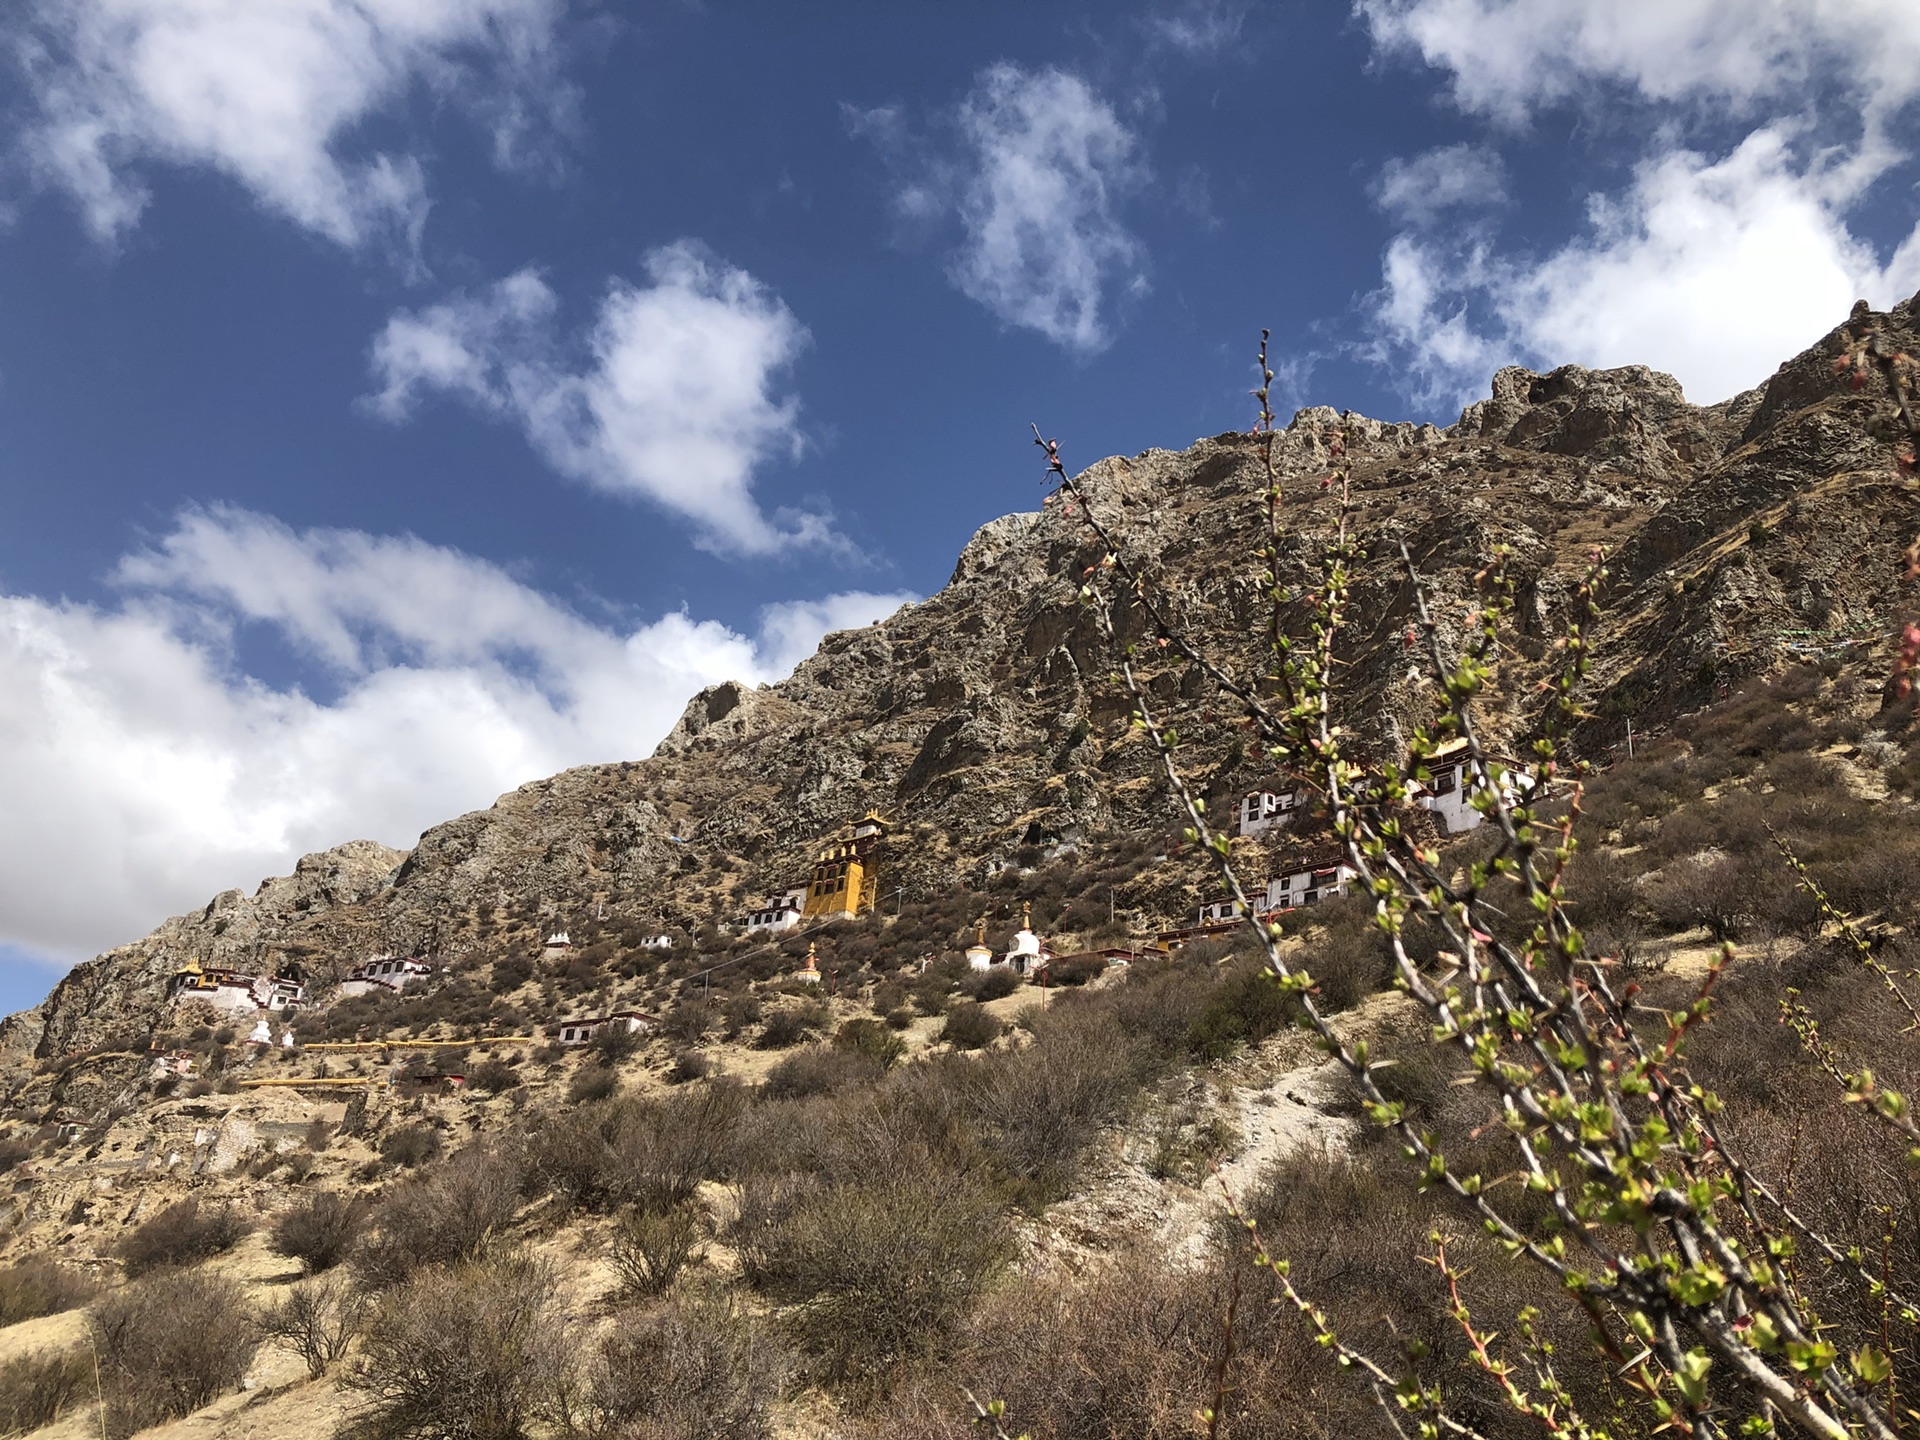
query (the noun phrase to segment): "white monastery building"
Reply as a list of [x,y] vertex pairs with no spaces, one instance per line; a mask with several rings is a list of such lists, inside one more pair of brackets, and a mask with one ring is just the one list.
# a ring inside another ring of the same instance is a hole
[[411,985],[423,981],[433,973],[433,967],[420,959],[383,956],[372,958],[348,973],[340,985],[341,994],[348,996],[358,996],[377,990],[399,992]]
[[1237,832],[1240,837],[1258,836],[1273,828],[1286,826],[1306,804],[1309,795],[1304,789],[1280,793],[1264,790],[1257,790],[1245,794],[1240,803]]

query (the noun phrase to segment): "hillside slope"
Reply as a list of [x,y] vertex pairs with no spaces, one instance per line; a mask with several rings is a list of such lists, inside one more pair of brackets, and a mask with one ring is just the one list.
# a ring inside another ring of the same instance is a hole
[[[428,831],[408,854],[360,841],[302,860],[292,876],[233,891],[73,970],[43,1003],[0,1027],[0,1058],[18,1115],[49,1099],[29,1084],[37,1066],[91,1050],[141,1051],[164,1022],[163,985],[185,963],[272,971],[293,964],[321,986],[373,953],[428,954],[456,972],[524,953],[550,927],[610,937],[676,932],[688,954],[720,945],[715,928],[803,876],[816,843],[871,807],[900,821],[883,858],[893,906],[979,888],[995,870],[1058,845],[1165,835],[1173,814],[1147,753],[1130,736],[1103,642],[1075,594],[1097,554],[1081,521],[1054,495],[1038,510],[992,520],[967,544],[945,589],[872,627],[831,635],[788,681],[756,689],[729,683],[700,693],[650,759],[565,771]],[[1499,545],[1511,548],[1525,632],[1499,681],[1507,732],[1524,733],[1531,690],[1572,583],[1596,545],[1613,555],[1608,608],[1594,645],[1594,718],[1582,739],[1591,753],[1700,704],[1737,676],[1771,666],[1785,647],[1829,644],[1883,627],[1897,606],[1904,551],[1920,514],[1864,425],[1875,396],[1837,387],[1829,371],[1839,332],[1782,366],[1764,387],[1711,407],[1689,405],[1672,379],[1642,368],[1499,372],[1490,394],[1447,429],[1355,419],[1357,527],[1365,548],[1353,609],[1368,622],[1349,659],[1370,742],[1383,746],[1425,703],[1398,644],[1412,601],[1398,549],[1406,545],[1449,624],[1473,606],[1473,577]],[[1188,448],[1100,460],[1083,477],[1085,492],[1178,609],[1228,656],[1243,649],[1259,602],[1257,440],[1228,433]],[[1218,801],[1262,776],[1198,674],[1170,668],[1151,677],[1180,718],[1194,769]],[[1304,578],[1334,502],[1315,488],[1333,412],[1299,413],[1277,443],[1297,543],[1287,562]],[[1919,296],[1887,319],[1911,346]]]

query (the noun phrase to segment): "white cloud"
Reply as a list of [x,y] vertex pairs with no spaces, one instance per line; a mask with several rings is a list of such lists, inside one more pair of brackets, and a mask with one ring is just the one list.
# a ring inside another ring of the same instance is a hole
[[1782,100],[1794,110],[1807,103],[1816,80],[1838,87],[1873,118],[1885,116],[1920,94],[1920,10],[1908,0],[1354,0],[1379,47],[1418,54],[1428,65],[1449,72],[1454,100],[1463,107],[1511,123],[1523,120],[1537,107],[1577,98],[1597,85],[1625,86],[1651,102],[1715,102],[1744,111]]
[[1374,199],[1382,210],[1404,223],[1427,225],[1448,211],[1493,209],[1507,203],[1506,167],[1498,153],[1485,146],[1462,143],[1427,151],[1412,158],[1395,157],[1387,160],[1374,187]]
[[1148,33],[1155,39],[1191,57],[1202,58],[1214,56],[1241,43],[1248,7],[1248,0],[1167,0],[1146,19]]
[[1712,402],[1762,382],[1773,368],[1841,321],[1857,297],[1885,306],[1920,286],[1920,239],[1910,238],[1886,265],[1849,232],[1839,212],[1858,182],[1850,175],[1797,162],[1782,132],[1763,128],[1718,162],[1684,150],[1644,162],[1626,196],[1591,198],[1587,231],[1541,259],[1501,257],[1477,234],[1451,238],[1412,231],[1395,237],[1387,249],[1383,287],[1372,303],[1382,359],[1400,369],[1419,398],[1435,404],[1476,397],[1495,365],[1518,362],[1540,367],[1572,362],[1601,367],[1641,362],[1675,375],[1695,400]]
[[[1590,195],[1582,230],[1542,255],[1502,252],[1487,222],[1442,227],[1439,208],[1421,199],[1446,193],[1440,175],[1388,168],[1375,197],[1400,227],[1386,248],[1382,288],[1372,299],[1376,356],[1400,370],[1408,389],[1430,404],[1478,395],[1493,364],[1649,364],[1675,374],[1696,399],[1716,400],[1750,386],[1840,320],[1856,297],[1884,306],[1920,285],[1920,227],[1885,255],[1861,238],[1855,222],[1875,183],[1904,160],[1897,117],[1920,93],[1920,8],[1898,0],[1417,0],[1355,0],[1381,52],[1412,54],[1444,74],[1460,107],[1514,125],[1545,108],[1604,100],[1607,131],[1645,134],[1649,148],[1624,192]],[[1728,113],[1756,118],[1744,142],[1711,156],[1685,146],[1686,127],[1697,118],[1721,123]]]
[[582,356],[564,357],[554,337],[555,294],[535,272],[523,271],[481,293],[394,316],[372,345],[371,364],[380,390],[368,403],[387,419],[404,419],[424,392],[446,391],[518,424],[541,456],[558,471],[612,493],[643,497],[692,521],[708,549],[762,555],[796,544],[834,544],[826,518],[794,510],[765,516],[752,495],[753,472],[766,460],[801,449],[797,399],[775,394],[776,381],[808,341],[806,331],[781,301],[745,271],[727,266],[690,241],[652,251],[645,261],[650,285],[614,282],[604,297]]
[[19,62],[29,114],[21,147],[36,176],[71,193],[96,236],[111,241],[135,224],[149,199],[138,172],[144,162],[211,167],[235,179],[265,206],[342,245],[356,246],[376,237],[416,238],[428,204],[421,167],[411,155],[355,150],[354,127],[399,102],[416,82],[479,113],[494,130],[496,155],[506,164],[526,159],[530,135],[566,111],[572,95],[554,79],[550,44],[562,0],[20,0],[0,24],[0,42]]
[[[124,599],[109,608],[0,595],[0,790],[9,800],[0,840],[0,945],[74,958],[131,938],[221,889],[284,871],[299,854],[362,836],[405,848],[424,827],[491,800],[498,792],[571,765],[646,755],[698,687],[729,678],[758,682],[780,678],[831,627],[870,623],[912,596],[850,594],[768,607],[756,635],[674,613],[626,631],[592,623],[484,561],[418,540],[343,531],[295,532],[257,513],[222,510],[189,513],[149,550],[126,558],[117,573]],[[337,692],[331,700],[268,684],[235,669],[233,638],[242,625],[264,626],[321,665]]]
[[895,196],[896,213],[918,224],[956,215],[964,238],[947,271],[954,284],[1007,325],[1030,329],[1078,355],[1096,354],[1112,341],[1108,309],[1115,294],[1144,294],[1146,251],[1119,218],[1119,202],[1148,178],[1135,135],[1083,79],[1056,69],[1027,70],[1005,62],[983,71],[950,119],[955,144],[950,152],[913,144],[897,106],[847,114],[853,133],[872,139],[891,164],[905,172]]

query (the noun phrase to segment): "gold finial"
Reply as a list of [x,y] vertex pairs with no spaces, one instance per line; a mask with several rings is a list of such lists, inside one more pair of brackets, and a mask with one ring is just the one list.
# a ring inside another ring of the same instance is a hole
[[985,938],[986,924],[984,915],[977,919],[977,940],[980,945],[984,947],[985,943]]
[[817,942],[810,942],[806,958],[805,971],[812,972],[817,970],[816,956],[817,952]]
[[1031,902],[1023,902],[1022,913],[1023,911],[1023,929],[1031,930]]

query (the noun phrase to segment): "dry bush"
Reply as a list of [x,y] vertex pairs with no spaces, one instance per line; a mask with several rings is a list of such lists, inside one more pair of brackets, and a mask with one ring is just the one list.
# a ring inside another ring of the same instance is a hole
[[294,1286],[281,1301],[265,1310],[258,1321],[264,1338],[281,1344],[301,1357],[311,1378],[320,1378],[344,1355],[365,1326],[369,1303],[337,1276]]
[[470,1075],[471,1083],[478,1089],[490,1094],[497,1094],[521,1085],[523,1081],[517,1070],[499,1057],[490,1057],[474,1068]]
[[437,1127],[424,1123],[416,1123],[395,1129],[382,1139],[379,1148],[380,1158],[390,1164],[411,1168],[439,1159],[444,1147],[443,1139]]
[[343,1262],[357,1240],[368,1209],[363,1197],[349,1197],[325,1190],[318,1191],[285,1210],[273,1224],[269,1241],[275,1253],[298,1260],[307,1274],[318,1274]]
[[385,1194],[374,1211],[370,1229],[351,1257],[355,1276],[375,1289],[400,1283],[421,1266],[474,1260],[484,1254],[517,1210],[521,1177],[519,1166],[504,1154],[477,1146],[461,1152],[423,1176],[411,1179]]
[[783,1320],[800,1347],[815,1359],[823,1379],[875,1379],[902,1360],[931,1352],[947,1338],[1010,1252],[1010,1237],[994,1194],[978,1181],[924,1159],[915,1167],[896,1166],[851,1183],[749,1184],[733,1234],[746,1276],[769,1297],[791,1308]]
[[824,1026],[829,1017],[822,1013],[822,1007],[811,1005],[787,1005],[768,1014],[755,1041],[755,1049],[784,1049],[801,1043]]
[[1010,965],[993,966],[984,972],[970,976],[961,986],[963,993],[976,1002],[984,1003],[1013,994],[1024,983],[1021,977],[1015,973]]
[[162,1266],[187,1265],[229,1250],[249,1231],[250,1225],[236,1210],[226,1205],[204,1204],[196,1195],[173,1204],[139,1226],[116,1247],[129,1277],[138,1277]]
[[685,1050],[675,1056],[667,1074],[668,1081],[677,1086],[708,1078],[714,1071],[713,1062],[704,1054],[696,1050]]
[[[1756,911],[1768,880],[1751,865],[1724,854],[1700,854],[1671,863],[1649,889],[1649,903],[1659,921],[1676,932],[1703,926],[1715,941],[1737,940],[1750,931],[1760,917]],[[1775,884],[1783,883],[1783,877],[1772,877]]]
[[772,1434],[771,1409],[778,1394],[782,1370],[781,1355],[747,1315],[722,1298],[682,1296],[656,1309],[626,1312],[589,1361],[582,1429],[591,1436],[660,1440],[763,1440]]
[[94,1377],[91,1356],[83,1349],[60,1352],[35,1352],[0,1363],[0,1433],[17,1436],[47,1426],[62,1414],[94,1399]]
[[618,1073],[606,1064],[595,1061],[581,1066],[576,1072],[568,1087],[568,1101],[575,1105],[587,1104],[611,1098],[619,1089]]
[[698,1215],[691,1204],[680,1204],[664,1210],[639,1208],[628,1212],[620,1219],[609,1258],[628,1292],[643,1297],[657,1296],[669,1289],[693,1255],[702,1235]]
[[864,1017],[857,1017],[844,1022],[835,1033],[832,1043],[836,1050],[858,1054],[876,1063],[882,1068],[889,1068],[905,1055],[905,1043],[884,1022]]
[[261,1338],[247,1312],[243,1288],[227,1278],[192,1272],[159,1274],[110,1292],[94,1304],[90,1317],[106,1400],[106,1429],[121,1438],[162,1420],[189,1414],[241,1383]]
[[990,1044],[1002,1033],[1004,1027],[998,1019],[979,1004],[971,1001],[963,1001],[950,1006],[939,1038],[959,1050],[976,1050]]
[[531,1180],[577,1204],[593,1210],[610,1210],[629,1201],[662,1209],[689,1198],[702,1180],[722,1178],[730,1167],[737,1123],[748,1102],[745,1090],[734,1082],[717,1081],[654,1097],[632,1097],[561,1114],[541,1116],[524,1135]]
[[714,1007],[699,1000],[682,1000],[668,1013],[662,1025],[662,1032],[668,1038],[686,1046],[698,1045],[718,1022],[719,1017]]
[[761,1086],[761,1097],[771,1100],[791,1100],[826,1094],[851,1087],[872,1085],[885,1073],[882,1064],[865,1055],[836,1048],[810,1046],[785,1056],[769,1070]]
[[[1294,1011],[1274,977],[1262,966],[1250,960],[1235,963],[1208,988],[1207,1002],[1189,1029],[1187,1047],[1197,1059],[1223,1060],[1243,1044],[1259,1042],[1286,1027]],[[1319,980],[1321,967],[1313,965],[1310,972]]]
[[1041,1019],[1032,1045],[973,1067],[962,1089],[962,1099],[982,1131],[986,1149],[996,1166],[1014,1181],[1017,1195],[1028,1204],[1039,1205],[1063,1195],[1075,1174],[1080,1156],[1102,1127],[1119,1119],[1138,1090],[1141,1074],[1140,1058],[1097,1009],[1071,1010],[1064,1007]]
[[90,1302],[98,1292],[99,1286],[84,1273],[62,1266],[45,1255],[32,1255],[0,1270],[0,1327],[77,1308]]
[[638,1053],[644,1047],[645,1038],[641,1032],[629,1029],[623,1021],[602,1028],[594,1037],[589,1047],[602,1065],[613,1068]]
[[424,1272],[383,1296],[367,1324],[359,1357],[342,1372],[344,1386],[367,1396],[367,1408],[356,1428],[371,1440],[418,1436],[425,1440],[521,1440],[528,1428],[564,1391],[570,1335],[555,1304],[556,1280],[548,1268],[518,1257]]

